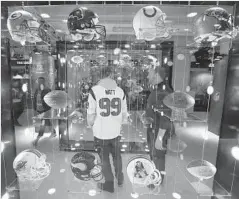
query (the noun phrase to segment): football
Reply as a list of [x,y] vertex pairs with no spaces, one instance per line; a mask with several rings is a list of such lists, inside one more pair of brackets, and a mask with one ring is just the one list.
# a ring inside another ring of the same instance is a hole
[[57,90],[56,90],[49,92],[46,96],[45,94],[44,100],[47,105],[54,109],[58,109],[65,108],[71,103],[71,100],[68,95],[65,91]]
[[180,91],[176,91],[176,92],[170,94],[166,96],[163,100],[163,102],[165,105],[173,110],[183,109],[184,110],[191,108],[195,103],[195,99],[190,95],[186,93]]

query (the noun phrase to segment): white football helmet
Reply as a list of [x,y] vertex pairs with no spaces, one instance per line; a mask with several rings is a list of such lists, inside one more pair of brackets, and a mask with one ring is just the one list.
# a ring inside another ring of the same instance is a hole
[[155,165],[152,161],[145,157],[141,156],[135,156],[137,157],[133,157],[129,162],[127,166],[127,174],[131,183],[135,185],[143,186],[147,186],[151,184],[155,184],[153,185],[158,186],[161,184],[162,180],[161,173],[156,169]]
[[170,36],[170,31],[166,26],[165,24],[166,14],[161,11],[158,7],[152,6],[147,6],[142,8],[136,13],[136,14],[133,20],[133,26],[135,33],[137,39],[140,40],[152,41],[156,38],[169,38]]
[[31,13],[27,11],[23,10],[17,10],[10,14],[7,21],[7,26],[11,36],[14,41],[19,42],[23,45],[24,45],[26,41],[32,43],[41,42],[42,40],[40,36],[39,35],[39,30],[40,24],[36,17]]
[[13,167],[20,181],[31,180],[29,181],[41,180],[49,176],[51,170],[51,166],[50,164],[46,162],[46,155],[39,152],[38,150],[34,149],[27,149],[29,150],[25,150],[18,154],[14,160],[13,165]]

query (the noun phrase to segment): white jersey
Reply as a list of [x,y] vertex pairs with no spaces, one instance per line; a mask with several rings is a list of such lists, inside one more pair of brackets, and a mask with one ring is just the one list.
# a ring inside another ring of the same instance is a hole
[[126,97],[123,90],[119,87],[117,85],[114,80],[108,79],[103,79],[100,83],[92,88],[89,95],[88,101],[88,105],[87,114],[96,114],[95,120],[93,126],[93,130],[94,136],[100,139],[111,139],[115,138],[120,135],[121,128],[123,117],[127,116],[127,110]]

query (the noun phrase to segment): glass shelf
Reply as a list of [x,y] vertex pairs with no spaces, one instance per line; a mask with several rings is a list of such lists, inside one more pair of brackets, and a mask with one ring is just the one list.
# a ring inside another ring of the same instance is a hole
[[32,192],[38,190],[40,186],[44,180],[45,179],[33,181],[19,181],[17,177],[10,185],[6,187],[6,190],[10,193],[16,191],[30,191]]

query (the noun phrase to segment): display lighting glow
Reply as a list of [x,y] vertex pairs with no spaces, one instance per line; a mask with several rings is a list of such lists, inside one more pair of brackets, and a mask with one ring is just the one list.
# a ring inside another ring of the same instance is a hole
[[190,90],[190,86],[187,86],[186,88],[186,92],[189,92]]
[[63,20],[62,21],[62,22],[67,23],[67,20],[65,19]]
[[76,143],[75,145],[76,147],[80,146],[80,143]]
[[114,51],[114,55],[116,55],[120,54],[121,49],[119,48],[115,48]]
[[22,90],[23,92],[27,92],[28,91],[28,87],[27,83],[24,83],[22,86]]
[[122,147],[125,148],[128,146],[125,144],[123,144]]
[[156,48],[156,45],[155,44],[151,44],[150,48]]
[[8,193],[6,192],[2,197],[2,199],[9,199],[10,197]]
[[131,192],[131,197],[134,198],[138,198],[139,196],[139,194],[135,192],[133,192],[132,194]]
[[125,44],[125,48],[130,48],[130,45],[129,44]]
[[5,146],[3,142],[1,142],[1,154],[4,150]]
[[173,195],[172,196],[176,199],[181,199],[181,195],[175,192],[171,194]]
[[146,152],[149,152],[149,149],[145,149]]
[[117,80],[120,81],[123,79],[120,77],[118,77]]
[[65,171],[65,169],[60,169],[60,173],[64,173]]
[[232,146],[231,152],[232,156],[237,160],[239,160],[239,147],[238,146],[234,146],[233,148]]
[[63,57],[59,59],[61,60],[60,61],[61,63],[65,63],[66,61],[67,60]]
[[119,63],[119,61],[118,60],[114,60],[113,63],[113,64],[118,65]]
[[55,193],[56,191],[56,189],[54,188],[52,188],[48,190],[48,194],[51,195]]
[[197,12],[192,12],[188,14],[187,13],[187,17],[192,18],[190,17],[195,17],[197,14]]
[[95,196],[97,193],[95,189],[90,189],[92,190],[89,190],[88,194],[91,196]]
[[214,90],[213,86],[209,86],[207,89],[207,92],[210,96],[214,91]]
[[204,140],[208,140],[208,132],[204,132],[202,135],[202,136]]
[[164,59],[164,63],[166,64],[168,60],[166,56]]
[[104,46],[100,44],[100,45],[97,46],[100,48],[104,48]]
[[76,148],[71,148],[72,151],[76,150]]
[[50,18],[50,15],[46,14],[48,13],[43,13],[42,12],[41,17],[46,18]]

